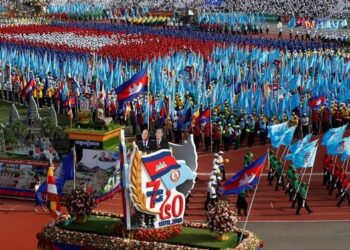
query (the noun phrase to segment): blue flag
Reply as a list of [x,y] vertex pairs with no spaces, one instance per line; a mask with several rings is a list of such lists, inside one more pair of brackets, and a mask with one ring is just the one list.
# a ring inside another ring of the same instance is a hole
[[181,160],[177,160],[177,162],[180,166],[180,167],[177,171],[173,172],[169,172],[161,177],[161,179],[164,184],[168,190],[175,188],[180,185],[184,183],[187,180],[192,180],[196,178],[196,173],[195,173],[187,166],[185,161]]
[[340,142],[336,144],[332,144],[327,146],[327,153],[331,155],[341,155],[342,157],[341,159],[344,161],[350,154],[350,137],[345,137],[347,138],[343,138]]
[[297,152],[293,154],[289,154],[284,157],[287,160],[292,160],[293,166],[296,168],[304,168],[313,167],[317,151],[316,143],[317,145],[318,140],[317,140],[314,141],[308,144],[301,149],[297,151]]
[[300,149],[310,141],[312,135],[311,133],[307,135],[302,139],[291,145],[290,144],[289,150],[293,153]]
[[70,153],[63,158],[62,163],[62,168],[61,177],[63,177],[65,181],[66,180],[73,180],[74,178],[74,153],[72,150]]
[[188,100],[187,99],[185,107],[183,111],[183,123],[186,124],[186,123],[191,121],[192,112],[191,107],[190,101]]
[[281,137],[280,142],[279,144],[281,145],[285,145],[289,146],[291,144],[294,134],[296,127],[294,126],[289,128],[288,128]]
[[58,192],[61,193],[60,190],[62,190],[64,185],[67,180],[73,180],[74,178],[74,153],[72,150],[69,154],[64,157],[62,161],[62,165],[60,175],[56,180],[56,185],[58,188]]
[[340,142],[347,127],[347,123],[346,125],[337,128],[333,128],[328,131],[327,132],[324,136],[322,141],[322,145],[325,146],[331,145],[332,144],[336,144]]
[[268,137],[270,138],[272,146],[276,148],[279,146],[280,140],[285,131],[287,127],[287,122],[284,122],[284,123],[268,126]]
[[292,16],[288,24],[288,27],[291,28],[295,27],[296,23],[296,19],[293,15],[293,18]]
[[344,150],[342,155],[341,160],[344,161],[350,156],[350,137],[346,137],[345,139],[344,137],[342,141],[344,142]]

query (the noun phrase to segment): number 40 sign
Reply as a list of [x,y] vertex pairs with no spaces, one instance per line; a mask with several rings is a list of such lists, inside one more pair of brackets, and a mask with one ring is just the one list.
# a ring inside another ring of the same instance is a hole
[[[193,187],[193,182],[196,177],[196,172],[191,170],[184,160],[176,160],[171,151],[163,149],[147,155],[144,155],[136,148],[131,159],[130,176],[130,196],[136,209],[142,213],[149,214],[145,217],[153,217],[151,228],[159,228],[182,223],[184,215],[186,204],[185,194]],[[190,185],[187,183],[190,179]]]

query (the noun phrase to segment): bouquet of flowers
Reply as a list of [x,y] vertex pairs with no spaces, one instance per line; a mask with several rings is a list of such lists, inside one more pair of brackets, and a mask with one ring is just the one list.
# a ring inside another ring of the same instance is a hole
[[231,205],[226,201],[218,201],[214,207],[206,213],[208,228],[212,231],[214,231],[220,234],[234,232],[234,227],[237,222],[237,215],[233,206]]
[[75,216],[77,217],[81,216],[88,215],[91,213],[92,209],[96,207],[97,203],[96,205],[95,199],[93,193],[90,193],[86,191],[82,188],[76,188],[78,189],[73,189],[70,194],[66,197],[65,201],[68,212],[71,216]]

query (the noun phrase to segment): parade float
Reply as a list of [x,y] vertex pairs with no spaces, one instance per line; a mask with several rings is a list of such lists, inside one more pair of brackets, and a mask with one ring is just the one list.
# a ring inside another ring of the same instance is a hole
[[[71,127],[64,129],[59,126],[56,112],[53,107],[49,108],[43,119],[40,115],[38,107],[35,100],[31,95],[25,116],[21,118],[15,104],[11,105],[7,124],[0,127],[0,196],[9,198],[34,199],[35,195],[34,188],[36,180],[45,183],[49,161],[55,166],[55,177],[62,200],[72,190],[74,186],[83,183],[92,191],[97,202],[111,197],[119,190],[119,153],[114,152],[118,144],[119,126],[111,122],[111,118],[104,117],[104,113],[99,114],[94,121],[90,121],[84,128],[80,128],[80,123],[71,121]],[[43,184],[43,190],[44,197],[46,191]],[[70,117],[61,117],[62,120]]]
[[[125,143],[124,130],[121,130],[119,147],[121,176],[121,192],[123,204],[123,215],[112,212],[93,210],[95,205],[87,193],[81,188],[71,193],[66,204],[69,213],[58,220],[50,222],[38,235],[38,249],[100,249],[235,249],[257,249],[261,246],[261,242],[252,232],[244,231],[241,243],[238,242],[243,231],[236,227],[237,215],[234,208],[225,202],[220,202],[207,213],[207,223],[195,223],[184,220],[186,204],[186,198],[195,184],[197,165],[197,156],[192,134],[183,145],[170,144],[170,149],[163,149],[147,154],[140,151],[135,144],[126,147]],[[212,216],[214,212],[218,216]],[[78,209],[76,203],[80,204]]]

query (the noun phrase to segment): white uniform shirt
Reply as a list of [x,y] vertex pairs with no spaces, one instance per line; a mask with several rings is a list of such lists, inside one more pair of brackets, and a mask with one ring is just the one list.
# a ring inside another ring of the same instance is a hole
[[210,191],[210,198],[212,199],[216,199],[217,197],[217,195],[216,190],[214,186],[211,186]]

